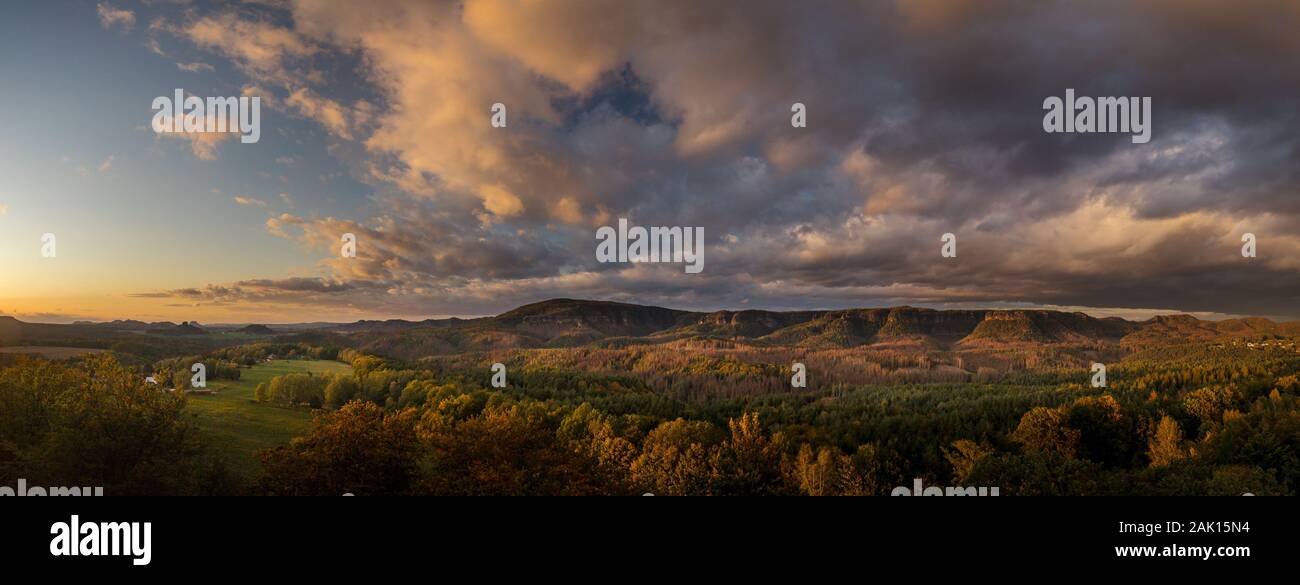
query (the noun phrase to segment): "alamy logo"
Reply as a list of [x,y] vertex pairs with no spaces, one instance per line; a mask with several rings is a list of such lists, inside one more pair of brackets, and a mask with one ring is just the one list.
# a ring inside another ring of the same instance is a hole
[[52,486],[48,487],[38,486],[28,486],[26,479],[20,478],[17,481],[17,487],[0,486],[0,496],[19,497],[35,496],[39,497],[52,496],[103,496],[103,486],[75,486],[71,487],[65,486]]
[[202,389],[206,388],[206,366],[202,363],[194,363],[191,368],[193,375],[191,379],[191,388]]
[[921,478],[916,478],[911,489],[905,486],[898,486],[892,490],[891,496],[999,496],[999,487],[949,487],[945,488],[934,486],[924,487]]
[[599,242],[596,248],[596,259],[602,263],[622,262],[685,263],[685,273],[699,274],[704,268],[703,249],[703,227],[649,227],[633,226],[629,228],[627,219],[619,218],[617,231],[611,226],[602,226],[596,232],[596,238]]
[[497,388],[506,388],[506,366],[500,362],[492,363],[491,370],[493,373],[491,380],[492,387]]
[[52,233],[44,233],[41,238],[42,245],[41,250],[41,254],[43,258],[53,258],[57,257],[57,241],[56,236]]
[[137,566],[148,565],[151,561],[151,522],[119,522],[81,523],[78,515],[72,515],[69,523],[57,522],[51,525],[50,532],[52,536],[49,549],[50,554],[56,557],[67,556],[131,556],[133,564]]
[[238,133],[243,144],[256,143],[260,140],[260,97],[210,97],[205,99],[195,96],[185,97],[183,89],[175,89],[174,99],[162,95],[152,101],[152,109],[156,111],[152,120],[152,128],[155,133],[186,133],[201,132]]
[[1107,386],[1106,377],[1106,366],[1103,364],[1095,362],[1091,364],[1091,370],[1093,374],[1091,381],[1091,385],[1095,388],[1103,388]]
[[1149,142],[1151,133],[1151,97],[1098,97],[1076,97],[1073,89],[1067,89],[1064,100],[1055,96],[1046,98],[1043,103],[1043,109],[1048,111],[1043,120],[1043,130],[1048,133],[1132,133],[1131,143],[1141,144]]

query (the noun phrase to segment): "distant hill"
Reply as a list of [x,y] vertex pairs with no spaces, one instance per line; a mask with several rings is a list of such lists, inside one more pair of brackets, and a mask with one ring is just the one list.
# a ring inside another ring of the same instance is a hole
[[0,345],[59,345],[67,340],[88,341],[101,341],[122,338],[136,334],[93,325],[27,323],[10,316],[0,316]]
[[174,327],[168,329],[150,330],[151,334],[176,336],[199,335],[205,335],[209,332],[198,326],[197,322],[184,322]]
[[1096,318],[1084,313],[1043,310],[940,310],[910,307],[784,312],[755,310],[700,312],[604,301],[557,299],[526,305],[493,317],[454,322],[440,321],[434,326],[394,326],[387,322],[381,327],[358,331],[350,337],[361,349],[383,355],[411,358],[468,351],[519,348],[569,347],[593,344],[660,343],[696,339],[730,340],[753,344],[823,349],[869,346],[894,348],[979,350],[1050,344],[1086,347],[1109,346],[1135,348],[1232,336],[1300,335],[1300,323],[1279,324],[1263,318],[1204,321],[1189,315],[1160,316],[1140,323],[1117,318]]
[[306,327],[342,332],[375,331],[379,330],[390,331],[397,331],[425,327],[438,327],[458,325],[476,321],[480,319],[464,319],[452,317],[445,319],[427,319],[420,321],[413,321],[398,319],[393,319],[381,321],[375,320],[361,320],[351,323],[324,323],[289,325],[281,327],[286,328],[300,329]]
[[983,342],[1004,343],[1027,342],[1050,343],[1072,343],[1117,342],[1138,328],[1137,324],[1120,319],[1098,319],[1082,313],[1071,313],[1052,311],[1024,310],[1007,311],[988,311],[977,327],[962,340],[962,344],[973,345]]
[[599,338],[615,336],[644,336],[682,324],[692,313],[684,311],[655,307],[603,301],[584,301],[568,299],[555,299],[519,307],[488,320],[493,326],[511,329],[523,334],[549,339],[560,337],[582,339],[590,337]]
[[178,324],[171,322],[154,322],[150,323],[137,320],[116,320],[108,322],[76,321],[72,325],[96,327],[106,329],[126,331],[139,331],[162,330],[175,328]]
[[[463,352],[519,348],[598,347],[702,341],[813,349],[833,349],[865,347],[914,351],[951,350],[975,352],[1038,345],[1056,345],[1083,348],[1134,349],[1231,337],[1300,336],[1300,323],[1279,323],[1256,317],[1207,322],[1190,315],[1162,315],[1143,321],[1094,317],[1083,313],[1042,310],[943,310],[909,307],[808,311],[729,310],[702,312],[606,301],[561,298],[525,305],[493,317],[327,323],[230,326],[216,329],[257,335],[292,334],[283,341],[314,341],[349,346],[380,355],[410,359]],[[10,317],[0,317],[0,345],[58,345],[60,340],[127,340],[144,332],[151,335],[186,336],[198,342],[209,332],[195,321],[176,324],[127,321],[65,325],[26,323]]]
[[817,317],[817,312],[777,312],[761,310],[743,310],[741,311],[719,311],[705,314],[699,313],[688,313],[686,319],[689,323],[674,328],[668,332],[675,335],[696,335],[734,337],[761,337],[785,328],[805,323]]
[[1232,319],[1220,321],[1204,321],[1190,315],[1181,314],[1157,316],[1139,323],[1133,332],[1124,338],[1123,343],[1127,345],[1144,345],[1178,343],[1201,341],[1223,337],[1243,337],[1263,335],[1274,335],[1285,336],[1300,335],[1300,323],[1292,322],[1280,324],[1264,318],[1254,318]]

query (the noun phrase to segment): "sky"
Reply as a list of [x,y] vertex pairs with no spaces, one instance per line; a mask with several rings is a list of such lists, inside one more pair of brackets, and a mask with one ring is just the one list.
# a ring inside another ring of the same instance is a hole
[[[1181,311],[1212,319],[1246,314],[1300,320],[1300,34],[1300,5],[1291,0],[1107,0],[1076,2],[1031,0],[673,1],[188,2],[5,2],[0,18],[0,313],[45,322],[119,319],[267,323],[484,315],[555,297],[602,299],[692,309],[809,309],[908,305],[941,308],[1052,308],[1137,318]],[[261,140],[249,145],[228,134],[156,134],[150,103],[179,89],[199,97],[260,96]],[[622,218],[633,225],[703,227],[705,270],[691,275],[679,264],[597,262],[595,231]],[[1135,145],[1127,135],[1045,133],[1043,102],[1069,89],[1080,96],[1151,97],[1151,141]],[[356,258],[339,254],[345,232],[357,236]],[[957,257],[941,256],[944,233],[956,235]],[[506,105],[507,127],[493,127],[491,106]],[[57,235],[56,257],[41,256],[45,233]],[[1244,233],[1257,236],[1256,257],[1241,255]],[[790,124],[794,103],[806,106],[806,127]]]

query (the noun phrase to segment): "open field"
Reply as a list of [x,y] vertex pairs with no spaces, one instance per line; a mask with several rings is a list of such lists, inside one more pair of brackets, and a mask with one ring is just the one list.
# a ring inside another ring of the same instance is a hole
[[102,353],[108,351],[104,349],[69,347],[41,346],[13,346],[9,347],[0,347],[0,353],[21,354],[35,354],[50,359],[65,359],[75,357],[82,355]]
[[256,453],[263,449],[285,444],[293,437],[304,433],[310,425],[311,413],[309,409],[287,407],[253,402],[254,391],[257,385],[279,375],[303,372],[332,375],[350,373],[351,366],[335,361],[277,360],[243,369],[240,381],[214,380],[209,382],[208,387],[216,392],[211,395],[197,395],[189,397],[189,407],[209,444],[225,455],[233,470],[246,477],[254,477],[261,467]]

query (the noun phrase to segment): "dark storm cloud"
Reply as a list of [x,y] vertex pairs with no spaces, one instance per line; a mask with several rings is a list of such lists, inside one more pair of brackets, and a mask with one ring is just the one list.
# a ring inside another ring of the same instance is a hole
[[[238,63],[252,81],[293,91],[311,77],[284,64],[304,55],[362,55],[361,79],[316,82],[297,107],[309,117],[337,107],[343,118],[318,117],[336,137],[364,142],[373,184],[391,187],[368,217],[346,219],[282,216],[267,223],[272,231],[331,250],[345,231],[359,235],[358,258],[327,260],[328,280],[255,281],[264,301],[338,302],[426,313],[493,311],[546,296],[591,296],[674,305],[805,307],[893,303],[1005,302],[1298,315],[1300,182],[1300,67],[1300,6],[1291,0],[997,1],[935,0],[847,2],[565,2],[526,4],[470,0],[457,2],[292,3],[290,27],[223,14],[196,15],[176,29]],[[593,230],[623,217],[642,225],[704,226],[707,240],[705,273],[595,263]],[[1152,97],[1152,142],[1133,145],[1126,135],[1049,135],[1042,130],[1043,100],[1071,88],[1080,96]],[[258,39],[253,51],[216,48],[214,22],[234,25]],[[343,103],[340,88],[359,82],[369,85],[384,107]],[[509,130],[487,126],[488,106],[499,101],[511,108]],[[1238,252],[1243,231],[1260,236],[1260,257],[1243,260]],[[939,235],[958,235],[958,259],[939,259]],[[790,128],[790,106],[797,101],[808,105],[808,128]]]

